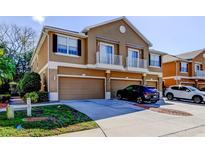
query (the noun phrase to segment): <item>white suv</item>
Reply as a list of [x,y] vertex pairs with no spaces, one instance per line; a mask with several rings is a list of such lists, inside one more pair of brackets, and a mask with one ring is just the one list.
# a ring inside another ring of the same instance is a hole
[[165,96],[166,96],[168,100],[173,100],[174,98],[183,99],[193,100],[196,103],[201,103],[205,101],[205,92],[203,92],[191,86],[185,86],[179,85],[175,85],[170,87],[165,90]]

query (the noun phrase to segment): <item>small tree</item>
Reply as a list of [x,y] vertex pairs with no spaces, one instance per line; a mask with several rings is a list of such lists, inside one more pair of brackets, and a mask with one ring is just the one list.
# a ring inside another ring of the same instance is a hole
[[0,48],[0,87],[5,81],[12,80],[15,73],[15,65],[13,60],[5,55],[4,49]]
[[32,73],[26,73],[23,78],[23,79],[19,81],[18,88],[20,94],[22,97],[25,93],[34,92],[34,91],[37,92],[41,89],[41,79],[39,74],[34,72],[30,72]]

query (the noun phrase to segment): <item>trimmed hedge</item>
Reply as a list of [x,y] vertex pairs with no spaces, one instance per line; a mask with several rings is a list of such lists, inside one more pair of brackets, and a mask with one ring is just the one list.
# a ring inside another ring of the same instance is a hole
[[10,102],[9,101],[11,97],[11,95],[9,94],[0,94],[0,104],[1,102],[4,103]]

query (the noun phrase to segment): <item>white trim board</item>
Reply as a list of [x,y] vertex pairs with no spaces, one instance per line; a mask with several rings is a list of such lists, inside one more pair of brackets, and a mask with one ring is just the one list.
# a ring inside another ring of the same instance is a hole
[[48,63],[44,65],[42,69],[37,73],[41,74],[48,66]]
[[106,67],[101,66],[97,64],[87,64],[85,65],[81,64],[77,64],[62,62],[49,61],[48,63],[48,67],[51,69],[57,69],[59,66],[64,67],[82,68],[86,68],[100,70],[117,70],[123,72],[127,72],[138,73],[142,74],[145,73],[155,75],[159,75],[157,76],[162,77],[162,72],[156,72],[150,71],[147,69],[140,69],[140,68],[133,70],[128,70],[127,68],[123,68],[123,66],[121,65],[116,65],[116,67],[113,67],[113,65],[106,65]]
[[142,79],[138,79],[130,78],[122,78],[110,77],[110,80],[121,80],[134,81],[142,81]]
[[158,82],[158,80],[146,80],[146,82]]

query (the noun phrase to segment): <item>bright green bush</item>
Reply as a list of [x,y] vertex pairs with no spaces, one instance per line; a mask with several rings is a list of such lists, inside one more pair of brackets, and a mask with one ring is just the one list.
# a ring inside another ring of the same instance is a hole
[[48,100],[48,92],[38,92],[39,99],[38,102],[47,102]]
[[26,73],[23,78],[24,79],[20,80],[17,86],[17,88],[19,92],[20,96],[22,96],[27,93],[34,92],[34,91],[37,92],[40,90],[41,86],[41,79],[39,74],[34,72],[30,72],[32,73]]
[[36,92],[29,92],[31,93],[26,93],[23,98],[23,99],[26,103],[27,99],[27,98],[31,98],[31,103],[37,103],[39,99],[38,93]]

